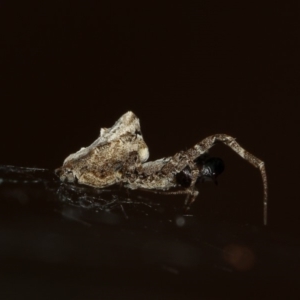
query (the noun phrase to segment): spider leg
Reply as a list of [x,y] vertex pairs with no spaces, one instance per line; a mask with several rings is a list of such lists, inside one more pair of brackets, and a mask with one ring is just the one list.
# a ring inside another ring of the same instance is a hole
[[141,190],[154,193],[156,194],[171,195],[188,194],[189,194],[191,193],[187,190],[170,191],[157,190],[153,189],[141,188],[138,189]]
[[185,206],[188,207],[194,202],[196,198],[199,193],[194,187],[194,189],[190,189],[171,191],[165,191],[142,188],[138,188],[141,190],[154,193],[156,194],[169,195],[180,195],[184,194],[186,195],[185,202]]
[[186,211],[190,209],[190,207],[195,200],[199,193],[198,190],[197,191],[193,185],[193,189],[189,190],[189,191],[186,197],[185,202],[185,209]]
[[254,166],[260,170],[261,175],[263,183],[263,203],[264,221],[264,225],[268,224],[267,223],[267,200],[268,196],[267,179],[266,171],[264,162],[259,159],[247,151],[236,142],[234,138],[228,135],[224,134],[215,134],[204,139],[188,150],[187,153],[191,159],[195,159],[206,152],[212,147],[214,146],[216,142],[221,142],[229,147],[234,151],[240,156]]
[[174,191],[162,191],[145,189],[143,190],[151,192],[158,194],[169,195],[174,195],[185,194],[186,196],[184,204],[184,210],[187,211],[191,208],[190,207],[195,200],[199,193],[194,187],[193,189],[189,189]]

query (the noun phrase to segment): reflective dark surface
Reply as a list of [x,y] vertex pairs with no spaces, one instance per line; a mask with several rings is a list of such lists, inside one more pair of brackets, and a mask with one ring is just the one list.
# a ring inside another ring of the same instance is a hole
[[296,286],[299,277],[300,263],[300,246],[296,239],[284,237],[266,227],[247,224],[234,219],[234,215],[219,215],[217,221],[211,211],[207,216],[200,215],[195,204],[188,214],[183,211],[183,197],[164,196],[136,191],[128,191],[120,187],[104,190],[99,190],[87,187],[60,183],[51,171],[40,169],[19,168],[10,166],[0,166],[1,225],[0,249],[2,296],[6,299],[41,297],[48,299],[114,297],[142,297],[148,299],[163,297],[198,299],[198,298],[211,299],[232,297],[249,299],[266,296],[274,284]]

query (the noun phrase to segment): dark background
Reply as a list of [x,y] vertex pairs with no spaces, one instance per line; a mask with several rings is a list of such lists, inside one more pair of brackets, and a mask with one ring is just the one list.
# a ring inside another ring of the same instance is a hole
[[[271,230],[296,237],[300,230],[299,213],[299,95],[298,89],[299,81],[299,5],[275,0],[270,6],[261,2],[225,1],[164,2],[160,1],[134,3],[110,1],[85,1],[80,3],[63,1],[27,1],[21,2],[7,1],[0,4],[1,16],[1,91],[1,135],[0,164],[54,169],[60,166],[66,156],[89,144],[97,138],[101,127],[110,127],[125,111],[132,110],[140,119],[144,138],[150,149],[150,159],[158,159],[188,148],[206,136],[216,133],[226,133],[235,137],[249,151],[265,161],[269,183],[269,225]],[[260,226],[262,222],[262,186],[259,172],[224,146],[216,146],[211,153],[223,158],[227,169],[220,178],[218,187],[210,186],[204,187],[194,209],[204,209],[212,203],[210,209],[220,209],[222,199],[228,202],[223,217],[243,219]]]

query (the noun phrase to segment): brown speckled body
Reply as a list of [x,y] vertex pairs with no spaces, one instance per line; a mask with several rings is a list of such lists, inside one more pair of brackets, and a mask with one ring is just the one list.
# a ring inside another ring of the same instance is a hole
[[100,131],[100,137],[92,144],[88,147],[82,149],[66,158],[62,167],[56,170],[61,180],[71,182],[77,181],[78,183],[100,188],[112,185],[121,181],[125,170],[129,171],[134,161],[134,167],[138,166],[143,162],[147,160],[149,156],[148,148],[142,137],[140,127],[139,120],[132,112],[128,112],[117,121],[113,127],[109,128],[102,128]]

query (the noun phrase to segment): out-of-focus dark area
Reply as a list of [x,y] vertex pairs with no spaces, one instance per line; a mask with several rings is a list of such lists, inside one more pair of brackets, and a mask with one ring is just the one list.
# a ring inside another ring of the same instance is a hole
[[[0,5],[0,64],[1,134],[0,165],[47,169],[30,175],[16,168],[0,170],[0,235],[1,289],[2,299],[29,298],[42,294],[44,299],[88,299],[131,296],[157,298],[169,296],[211,299],[235,296],[239,298],[268,297],[268,293],[280,289],[283,295],[293,295],[299,279],[299,158],[299,3],[273,1],[272,6],[259,2],[217,1],[195,1],[184,3],[93,1],[79,3],[63,1],[2,1]],[[259,172],[225,146],[218,145],[210,152],[224,160],[226,168],[217,185],[204,184],[187,217],[180,209],[185,197],[161,196],[117,188],[101,193],[97,202],[93,191],[62,186],[50,172],[60,166],[67,155],[91,144],[99,134],[100,127],[110,127],[127,110],[132,110],[140,119],[144,139],[149,147],[151,161],[189,148],[206,136],[216,133],[226,133],[236,137],[239,143],[266,163],[269,186],[269,222],[267,228],[262,225],[262,184]]]

